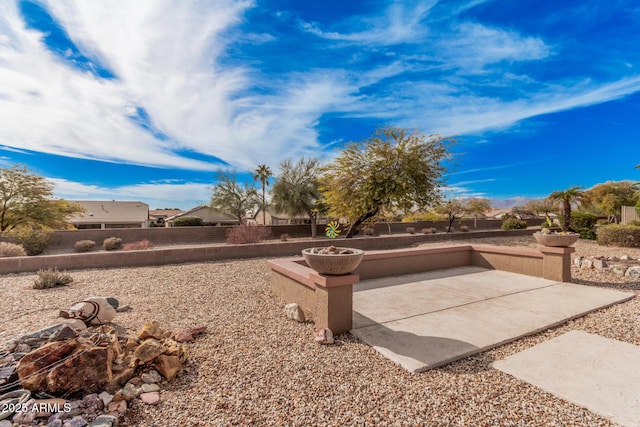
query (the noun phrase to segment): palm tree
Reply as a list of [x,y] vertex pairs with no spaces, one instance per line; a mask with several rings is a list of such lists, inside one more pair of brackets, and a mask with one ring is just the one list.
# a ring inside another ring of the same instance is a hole
[[548,197],[550,200],[560,202],[563,218],[562,231],[568,231],[570,226],[572,208],[570,203],[581,200],[582,192],[581,187],[574,186],[566,190],[562,191],[558,190],[551,193]]
[[316,222],[318,214],[326,210],[323,201],[319,188],[318,180],[320,173],[320,160],[313,158],[306,159],[302,158],[295,164],[288,160],[283,161],[280,166],[280,173],[271,191],[273,204],[277,210],[286,213],[291,216],[302,215],[307,215],[311,221],[311,234],[314,239],[316,236]]
[[262,211],[263,221],[263,225],[266,225],[266,208],[265,189],[269,184],[269,179],[273,174],[270,168],[266,165],[262,163],[254,172],[254,179],[260,181],[262,188],[262,202],[260,207]]

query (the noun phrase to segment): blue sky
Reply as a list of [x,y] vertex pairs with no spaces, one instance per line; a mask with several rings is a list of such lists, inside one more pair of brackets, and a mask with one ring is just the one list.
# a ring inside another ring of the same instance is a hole
[[0,3],[0,167],[22,163],[54,182],[57,196],[72,199],[142,200],[153,208],[172,207],[189,208],[208,201],[218,169],[236,170],[241,179],[251,180],[248,172],[264,162],[277,172],[280,161],[309,154],[330,160],[344,143],[368,137],[378,125],[391,124],[457,138],[455,167],[447,174],[447,193],[456,196],[480,196],[494,199],[544,197],[553,191],[575,185],[587,187],[609,180],[640,179],[640,107],[640,3],[636,1],[551,0],[351,1],[244,0],[240,1],[99,0],[7,1]]

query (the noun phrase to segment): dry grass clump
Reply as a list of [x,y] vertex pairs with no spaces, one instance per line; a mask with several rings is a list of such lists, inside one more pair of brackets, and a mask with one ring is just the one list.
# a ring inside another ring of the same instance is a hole
[[57,269],[48,269],[44,270],[39,270],[37,273],[37,278],[34,282],[33,289],[47,289],[65,285],[72,282],[73,280],[72,276],[68,274],[64,273],[60,273]]
[[103,242],[103,249],[109,251],[114,250],[121,249],[122,245],[122,239],[117,237],[109,237],[111,238],[106,238]]
[[77,252],[88,252],[94,249],[96,244],[95,241],[89,240],[79,240],[81,241],[76,241],[74,245],[74,250]]
[[26,253],[22,245],[12,243],[4,242],[0,242],[0,257],[9,257],[26,256]]

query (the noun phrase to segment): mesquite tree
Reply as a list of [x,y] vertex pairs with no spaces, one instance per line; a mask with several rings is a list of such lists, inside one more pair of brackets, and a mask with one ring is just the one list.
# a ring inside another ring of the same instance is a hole
[[438,135],[425,136],[416,131],[410,131],[395,127],[390,126],[377,129],[373,135],[365,140],[347,145],[331,164],[325,168],[325,172],[320,179],[321,189],[326,199],[331,215],[337,217],[348,217],[351,221],[351,225],[345,237],[351,237],[356,233],[363,222],[378,215],[383,208],[408,212],[411,208],[425,209],[439,201],[441,178],[445,168],[442,163],[448,155],[447,142],[453,142]]

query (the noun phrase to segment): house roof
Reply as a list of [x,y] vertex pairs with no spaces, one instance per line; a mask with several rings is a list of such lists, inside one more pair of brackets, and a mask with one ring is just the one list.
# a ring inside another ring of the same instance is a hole
[[148,220],[149,210],[149,206],[143,202],[135,201],[94,201],[74,200],[74,202],[82,206],[86,212],[78,213],[70,217],[69,222],[73,224],[114,223],[141,223]]
[[198,217],[202,218],[203,222],[208,223],[237,223],[238,219],[231,215],[224,212],[218,211],[213,209],[206,205],[201,205],[185,212],[180,213],[172,216],[165,219],[166,222],[170,222],[177,218],[182,217],[189,216]]
[[183,211],[179,209],[155,209],[149,211],[149,217],[152,218],[164,218],[164,219],[183,213]]

